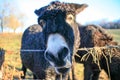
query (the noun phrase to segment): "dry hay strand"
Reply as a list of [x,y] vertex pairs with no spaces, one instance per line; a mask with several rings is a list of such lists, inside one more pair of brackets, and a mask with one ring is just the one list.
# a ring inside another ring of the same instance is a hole
[[82,57],[78,55],[77,56],[81,57],[81,61],[87,61],[90,57],[91,55],[92,57],[92,62],[98,65],[99,70],[101,71],[102,70],[100,66],[100,61],[102,56],[103,57],[105,58],[108,71],[108,75],[110,79],[111,80],[110,72],[110,68],[109,63],[113,62],[111,60],[111,59],[113,56],[114,53],[115,55],[115,50],[119,50],[120,52],[120,45],[116,45],[118,46],[110,46],[100,47],[86,48],[81,48],[77,50],[84,50],[88,52],[82,56]]
[[100,62],[99,62],[101,54],[102,53],[101,48],[97,47],[92,47],[94,48],[83,48],[78,50],[84,50],[88,52],[81,57],[81,61],[87,61],[90,56],[94,57],[93,58],[93,62],[97,64],[98,65],[100,70],[101,70],[100,66]]

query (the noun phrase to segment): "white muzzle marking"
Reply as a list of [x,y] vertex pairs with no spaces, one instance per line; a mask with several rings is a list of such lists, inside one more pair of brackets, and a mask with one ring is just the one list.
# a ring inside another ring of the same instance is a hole
[[45,52],[46,54],[46,51],[50,52],[54,57],[58,58],[58,53],[60,49],[64,47],[68,48],[68,51],[69,53],[64,60],[65,62],[66,60],[66,65],[65,66],[57,67],[55,66],[54,62],[50,61],[46,58],[46,57],[45,55],[46,60],[48,60],[50,64],[54,67],[59,68],[64,68],[62,67],[66,68],[70,68],[71,67],[70,56],[70,51],[66,42],[63,36],[59,34],[55,33],[57,34],[53,34],[49,35],[47,43],[47,48]]

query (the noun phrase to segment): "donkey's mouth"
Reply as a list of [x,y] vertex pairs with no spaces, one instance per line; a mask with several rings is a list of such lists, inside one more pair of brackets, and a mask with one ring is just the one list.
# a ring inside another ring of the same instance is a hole
[[62,69],[67,68],[71,68],[71,63],[68,59],[65,64],[58,66],[54,66],[58,69]]
[[62,67],[58,67],[56,68],[58,73],[62,73],[63,74],[67,73],[70,69],[71,68],[71,64],[67,59],[67,61],[66,65]]
[[58,67],[57,72],[63,74],[67,73],[70,69],[71,68],[59,68]]

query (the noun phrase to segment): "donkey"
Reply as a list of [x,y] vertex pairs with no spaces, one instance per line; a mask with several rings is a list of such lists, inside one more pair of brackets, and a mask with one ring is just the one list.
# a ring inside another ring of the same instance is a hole
[[[24,75],[23,78],[25,78],[26,68],[28,68],[33,72],[34,76],[34,78],[43,79],[47,79],[49,78],[53,80],[54,79],[58,80],[62,78],[62,80],[65,80],[69,78],[67,76],[71,68],[72,64],[73,55],[76,51],[77,49],[76,45],[77,46],[79,47],[80,41],[79,32],[76,33],[76,31],[79,31],[77,22],[75,21],[76,15],[82,11],[83,9],[87,7],[87,5],[85,4],[64,3],[62,3],[58,1],[54,1],[56,2],[51,2],[50,4],[37,10],[35,10],[35,13],[38,17],[38,24],[42,27],[42,31],[37,31],[37,28],[31,28],[35,30],[29,30],[30,28],[27,29],[24,33],[22,39],[21,51],[21,55],[22,65],[23,65],[22,70],[24,71]],[[23,49],[30,49],[30,51],[23,51]],[[31,51],[37,49],[42,51]],[[33,25],[32,27],[34,27]]]
[[[81,39],[79,48],[84,48],[84,47],[88,48],[97,47],[103,47],[107,45],[118,45],[117,42],[115,42],[113,37],[103,28],[101,26],[90,24],[92,25],[88,25],[84,26],[80,25],[79,29],[80,31],[80,35]],[[94,63],[92,55],[88,55],[90,56],[86,58],[88,59],[84,61],[80,61],[80,57],[75,56],[75,58],[76,62],[81,63],[85,64],[84,65],[84,80],[97,80],[101,79],[99,77],[99,75],[101,71],[99,68],[99,66],[95,63]],[[120,56],[120,50],[116,49],[111,49],[111,52],[113,56],[111,58],[112,63],[109,63],[111,75],[111,79],[114,80],[119,79],[119,67],[118,69],[119,63],[118,63],[120,59],[118,56]],[[108,50],[103,49],[103,50],[101,49],[102,52],[100,53],[98,52],[100,64],[101,69],[104,69],[107,73],[108,75],[108,68],[106,62],[107,64],[107,62],[104,56],[102,56],[102,54],[106,55],[108,59],[110,58],[110,54],[107,52],[106,51]],[[86,54],[89,53],[85,50],[81,50],[77,52],[78,55],[82,57]],[[100,77],[104,79],[102,80],[107,80],[103,78],[108,78],[108,76],[104,77]],[[102,75],[104,75],[103,73]]]

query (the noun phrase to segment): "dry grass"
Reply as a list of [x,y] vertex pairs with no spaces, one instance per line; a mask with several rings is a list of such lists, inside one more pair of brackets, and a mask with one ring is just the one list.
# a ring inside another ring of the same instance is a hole
[[[0,48],[6,49],[5,50],[5,60],[2,66],[4,68],[2,69],[3,75],[2,73],[3,77],[3,80],[9,80],[7,79],[11,80],[16,79],[20,79],[20,76],[24,74],[22,73],[21,68],[22,65],[21,64],[20,54],[20,50],[19,52],[20,48],[21,44],[20,45],[21,41],[22,34],[18,34],[8,33],[3,33],[5,34],[0,34]],[[31,74],[32,76],[32,74],[29,70],[27,73],[27,78],[32,78]]]
[[115,40],[116,41],[120,44],[120,29],[110,29],[106,30],[112,35],[113,35],[113,37]]
[[99,79],[97,80],[109,80],[108,77],[107,73],[103,70],[101,70],[99,77]]

